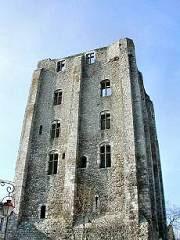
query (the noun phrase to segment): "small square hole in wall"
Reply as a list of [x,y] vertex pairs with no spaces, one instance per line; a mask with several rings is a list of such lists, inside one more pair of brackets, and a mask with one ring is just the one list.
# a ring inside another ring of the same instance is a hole
[[65,159],[65,151],[62,155],[62,159]]

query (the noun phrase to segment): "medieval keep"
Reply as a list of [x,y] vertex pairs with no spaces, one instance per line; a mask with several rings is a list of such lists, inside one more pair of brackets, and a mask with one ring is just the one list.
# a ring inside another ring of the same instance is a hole
[[106,47],[101,48],[60,59],[48,59],[40,61],[33,75],[31,88],[25,114],[16,169],[16,175],[15,179],[16,189],[15,198],[16,202],[17,224],[13,239],[22,240],[38,240],[83,239],[98,240],[102,239],[147,240],[167,240],[166,231],[166,219],[161,168],[153,105],[143,86],[143,78],[137,67],[133,41],[126,38],[118,41]]

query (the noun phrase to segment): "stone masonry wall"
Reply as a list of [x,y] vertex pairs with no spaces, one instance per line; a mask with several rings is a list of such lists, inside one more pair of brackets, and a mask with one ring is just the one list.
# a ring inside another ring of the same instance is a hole
[[[153,120],[150,116],[149,106],[146,100],[146,96],[135,61],[135,52],[132,40],[128,39],[122,39],[107,47],[93,50],[96,59],[94,64],[86,64],[85,53],[79,54],[65,58],[65,69],[57,73],[56,69],[57,62],[62,59],[48,59],[40,61],[33,77],[32,86],[25,116],[16,171],[16,202],[18,218],[17,240],[73,239],[72,233],[76,233],[76,239],[81,239],[85,226],[89,235],[89,239],[112,239],[157,240],[159,228],[165,229],[164,203],[158,146],[156,143],[156,158],[151,154],[153,142],[156,137],[156,133]],[[99,168],[100,158],[100,146],[104,143],[111,144],[111,168]],[[47,175],[49,154],[54,151],[59,154],[57,174]],[[106,110],[110,111],[110,129],[100,130],[100,113]],[[100,82],[109,78],[112,92],[111,96],[102,97],[100,93]],[[60,138],[51,139],[50,135],[51,125],[54,120],[60,120]],[[54,106],[53,101],[54,92],[58,89],[62,89],[62,104]],[[87,156],[87,168],[78,168],[79,162],[82,156]],[[40,209],[42,205],[46,205],[46,219],[40,219]],[[156,161],[158,168],[158,178],[154,172],[154,165]],[[42,126],[42,135],[38,134],[40,126]]]
[[[140,210],[140,218],[142,222],[144,218],[150,225],[150,238],[155,239],[161,238],[167,240],[166,221],[164,201],[164,197],[162,179],[160,163],[159,149],[157,139],[155,123],[154,118],[153,106],[151,101],[145,91],[143,84],[142,74],[137,72],[137,69],[135,61],[135,57],[130,51],[129,58],[131,68],[132,86],[132,92],[134,115],[134,125],[136,144],[137,167],[138,181],[139,204]],[[158,166],[156,170],[156,166]]]
[[153,166],[154,176],[154,180],[156,195],[157,214],[158,222],[158,226],[160,234],[160,237],[162,237],[162,239],[167,239],[166,215],[165,208],[164,194],[162,178],[161,165],[160,161],[159,146],[157,138],[156,128],[155,119],[154,109],[152,101],[148,98],[150,97],[146,95],[146,102],[149,119],[149,123],[150,135],[152,154]]
[[[79,148],[79,157],[86,156],[88,160],[88,167],[85,169],[78,169],[77,176],[77,181],[78,191],[83,191],[87,199],[89,196],[89,211],[86,211],[87,219],[101,218],[102,214],[109,214],[120,215],[122,221],[126,224],[132,221],[134,225],[138,224],[138,202],[136,172],[136,164],[134,144],[134,136],[131,95],[131,89],[128,64],[127,41],[123,41],[117,42],[110,47],[96,50],[96,64],[89,65],[85,65],[83,72],[82,91],[80,105],[80,115]],[[99,151],[101,143],[110,143],[112,150],[111,156],[112,162],[112,167],[103,169],[99,167]],[[111,115],[111,125],[110,129],[104,130],[100,130],[100,113],[107,109]],[[101,80],[109,79],[111,84],[112,96],[101,97],[100,92],[100,86]],[[99,196],[99,209],[95,210],[95,196]]]

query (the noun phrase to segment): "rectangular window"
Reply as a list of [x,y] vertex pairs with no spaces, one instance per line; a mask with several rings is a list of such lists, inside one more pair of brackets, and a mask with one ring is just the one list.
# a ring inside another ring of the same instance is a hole
[[106,167],[111,167],[111,146],[110,145],[106,145]]
[[106,126],[105,121],[105,114],[101,114],[101,130],[104,130],[105,128],[105,124]]
[[100,168],[105,168],[105,146],[101,146],[100,151]]
[[54,93],[54,105],[60,105],[62,101],[62,91],[60,90],[56,90]]
[[101,83],[101,95],[102,97],[109,96],[113,93],[112,92],[110,85],[110,82],[107,78],[105,81],[104,79]]
[[46,206],[44,204],[42,207],[41,205],[40,218],[43,219],[44,219],[46,215]]
[[108,112],[102,112],[101,115],[101,130],[110,129],[110,113]]
[[60,123],[57,121],[56,121],[52,124],[51,129],[51,137],[52,139],[57,138],[59,137],[60,133]]
[[50,175],[57,174],[58,160],[58,154],[56,153],[52,153],[54,154],[49,154],[48,170],[48,175]]
[[111,146],[109,145],[104,145],[100,147],[100,168],[104,168],[111,167]]
[[64,71],[65,67],[65,60],[61,60],[63,61],[58,61],[57,63],[56,70],[57,72],[62,71]]
[[86,54],[86,64],[93,64],[95,61],[95,53],[94,52]]
[[79,166],[77,167],[82,168],[86,168],[87,166],[87,157],[86,156],[82,156],[80,159]]

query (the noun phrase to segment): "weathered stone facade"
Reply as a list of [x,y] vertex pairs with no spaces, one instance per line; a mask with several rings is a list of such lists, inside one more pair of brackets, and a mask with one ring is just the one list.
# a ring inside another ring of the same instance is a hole
[[[167,239],[166,232],[166,221],[162,179],[158,143],[156,133],[153,105],[143,86],[142,74],[137,70],[134,45],[131,39],[122,39],[107,47],[96,49],[90,52],[95,54],[95,62],[91,64],[86,63],[86,52],[65,58],[65,69],[57,72],[57,64],[61,59],[49,59],[40,61],[33,75],[33,79],[25,115],[16,170],[16,209],[18,218],[16,238],[25,240],[62,239],[81,239],[84,233],[88,239],[109,239],[150,240]],[[103,153],[100,148],[106,145],[110,146],[110,157],[111,165],[101,169],[100,164]],[[57,173],[48,175],[49,161],[50,152],[56,152],[58,156],[58,164]],[[110,125],[107,129],[101,130],[101,114],[104,110],[110,112]],[[60,124],[60,137],[51,139],[51,126],[54,120],[58,120]],[[110,91],[106,96],[102,96],[101,82],[107,78],[110,82]],[[62,102],[58,105],[53,105],[54,92],[58,89],[62,89]],[[88,160],[82,169],[78,167],[83,156]],[[40,218],[41,206],[46,206],[45,217]],[[41,134],[39,131],[41,125]]]

